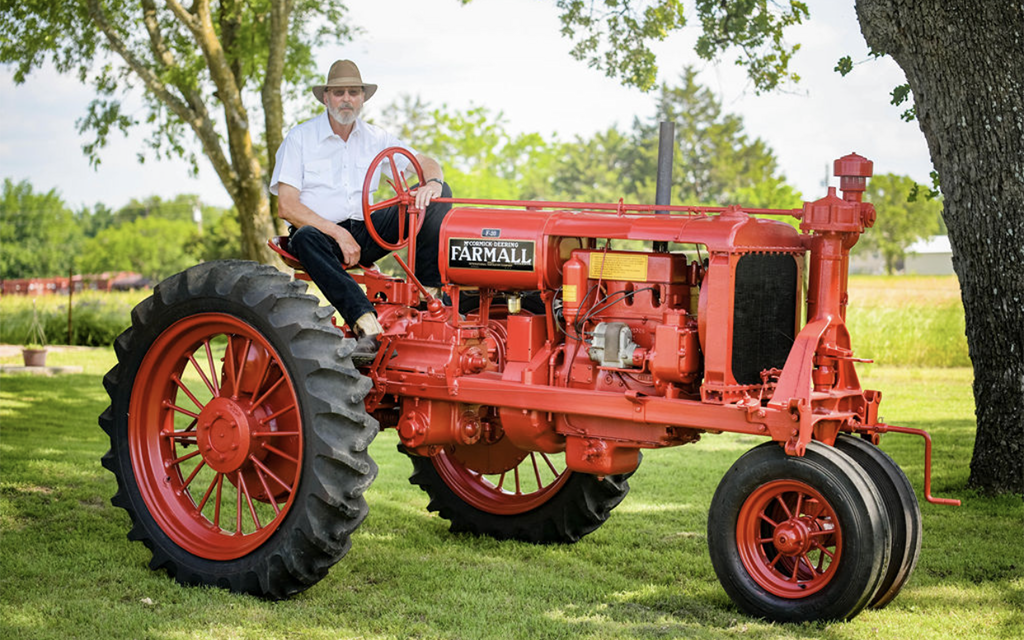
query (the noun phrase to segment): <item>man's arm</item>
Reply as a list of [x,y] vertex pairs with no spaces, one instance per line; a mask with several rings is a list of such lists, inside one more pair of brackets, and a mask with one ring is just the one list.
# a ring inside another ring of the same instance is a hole
[[342,252],[345,267],[353,267],[358,263],[361,252],[361,248],[350,233],[342,227],[322,217],[300,202],[300,190],[286,183],[278,183],[278,215],[295,227],[313,226],[335,240]]
[[436,182],[428,182],[429,180],[434,179],[443,181],[443,172],[439,163],[432,158],[421,154],[417,154],[416,158],[422,168],[424,176],[424,182],[417,191],[416,198],[416,207],[424,211],[433,198],[440,197],[442,192],[442,185]]

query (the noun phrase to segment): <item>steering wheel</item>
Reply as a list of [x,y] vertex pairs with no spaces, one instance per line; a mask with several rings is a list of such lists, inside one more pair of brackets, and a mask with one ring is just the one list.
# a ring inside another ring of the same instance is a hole
[[[416,230],[408,229],[409,206],[414,206],[415,198],[402,172],[398,171],[395,156],[400,155],[408,159],[416,171],[419,184],[423,184],[424,176],[421,166],[411,152],[399,147],[389,147],[380,152],[371,163],[364,180],[362,192],[362,207],[366,229],[377,244],[383,248],[392,251],[400,250],[408,244],[410,236],[418,232],[424,218],[419,217]],[[397,205],[398,209],[398,237],[395,243],[386,242],[374,228],[371,213]],[[394,196],[373,204],[370,203],[370,191],[372,178],[379,166],[386,159],[390,164],[393,176],[385,179],[395,192]]]

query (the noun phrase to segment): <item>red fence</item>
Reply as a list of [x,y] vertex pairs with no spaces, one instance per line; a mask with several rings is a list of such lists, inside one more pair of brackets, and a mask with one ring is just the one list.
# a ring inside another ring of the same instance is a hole
[[88,290],[109,291],[145,288],[149,287],[150,283],[138,273],[128,272],[120,272],[85,275],[77,275],[70,277],[33,278],[27,279],[6,279],[2,281],[2,295],[32,295],[67,294],[70,287],[74,287],[75,292]]

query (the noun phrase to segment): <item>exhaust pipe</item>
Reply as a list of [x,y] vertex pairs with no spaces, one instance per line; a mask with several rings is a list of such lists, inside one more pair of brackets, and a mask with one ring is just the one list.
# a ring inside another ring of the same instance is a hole
[[[655,206],[669,206],[671,201],[672,174],[674,151],[674,122],[662,121],[660,124]],[[663,241],[656,241],[653,245],[653,251],[663,253],[668,253],[668,243]],[[656,210],[657,214],[668,214],[668,210]]]

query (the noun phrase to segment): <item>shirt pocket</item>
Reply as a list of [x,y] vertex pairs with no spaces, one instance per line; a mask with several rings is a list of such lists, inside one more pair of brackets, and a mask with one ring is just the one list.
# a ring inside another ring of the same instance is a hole
[[332,168],[332,163],[330,159],[324,159],[304,163],[304,172],[303,176],[304,188],[313,187],[335,187],[338,178]]
[[[355,162],[355,178],[359,189],[362,190],[363,185],[371,163],[373,156]],[[369,192],[371,196],[371,202],[374,201],[372,197],[374,193],[378,190],[380,183],[382,174],[381,167],[386,165],[382,162],[378,167],[371,179],[369,186]]]

